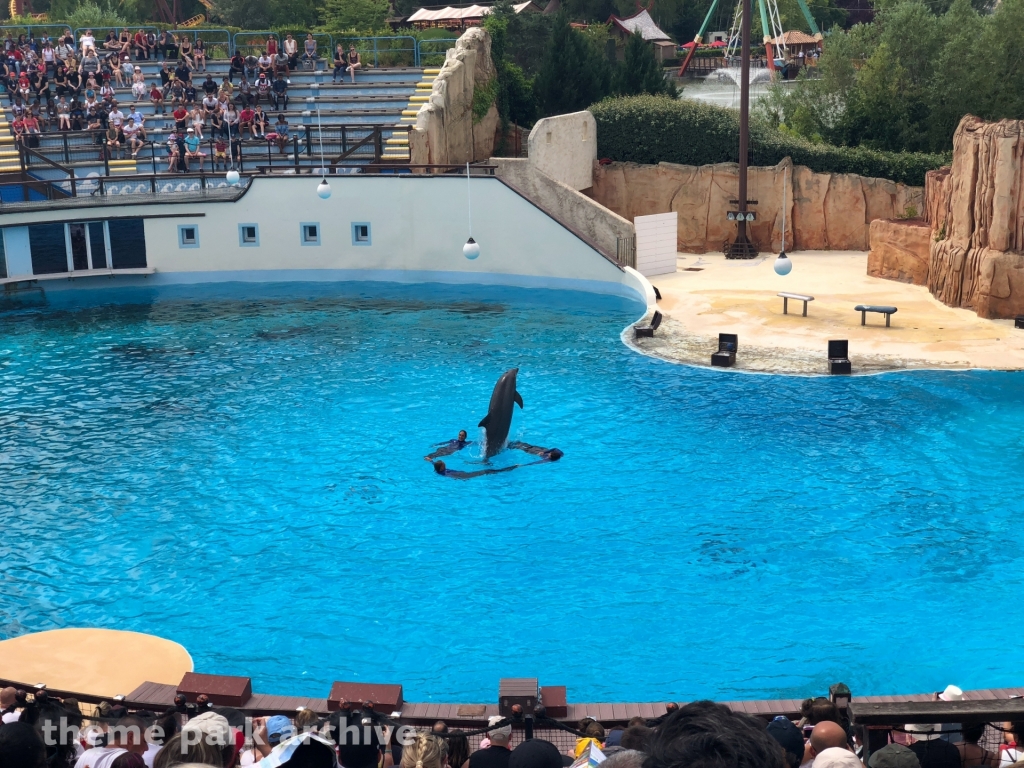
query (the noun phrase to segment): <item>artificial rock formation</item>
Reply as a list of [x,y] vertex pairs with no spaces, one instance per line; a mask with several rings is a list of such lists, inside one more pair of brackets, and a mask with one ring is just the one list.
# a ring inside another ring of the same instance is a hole
[[[869,225],[874,218],[894,218],[912,207],[919,209],[923,204],[923,189],[883,180],[844,174],[816,173],[805,167],[793,165],[788,158],[775,167],[749,168],[748,185],[749,199],[756,199],[757,220],[747,227],[752,238],[763,250],[778,251],[782,246],[783,223],[785,227],[787,249],[867,250],[869,243]],[[665,163],[646,165],[630,163],[612,163],[595,167],[593,198],[628,220],[640,215],[673,211],[678,213],[678,246],[681,251],[700,253],[720,250],[734,235],[736,225],[726,218],[738,193],[738,165],[729,163],[696,167]]]
[[933,295],[948,305],[973,309],[979,316],[989,318],[1010,317],[1024,313],[1024,121],[1010,120],[988,123],[968,114],[963,118],[954,136],[953,162],[950,168],[930,173],[926,181],[926,213],[932,232],[928,286]]
[[931,233],[930,225],[924,219],[904,220],[875,219],[870,224],[870,249],[867,271],[868,275],[919,285],[927,285],[929,272]]
[[477,88],[488,86],[497,73],[491,57],[491,42],[489,34],[483,28],[475,27],[466,31],[446,54],[446,60],[433,84],[429,101],[420,108],[415,124],[410,132],[410,163],[415,164],[460,164],[488,159],[493,151],[495,135],[499,120],[497,109],[494,103],[479,122],[474,121],[473,108],[474,94]]

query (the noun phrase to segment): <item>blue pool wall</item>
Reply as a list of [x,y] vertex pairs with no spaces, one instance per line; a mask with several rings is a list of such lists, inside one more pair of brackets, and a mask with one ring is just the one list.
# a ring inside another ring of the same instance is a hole
[[[112,285],[204,283],[236,281],[257,282],[358,280],[415,283],[481,284],[583,291],[649,301],[650,288],[639,274],[623,267],[495,177],[474,177],[468,185],[465,177],[412,175],[391,177],[332,176],[332,196],[324,201],[316,195],[317,179],[305,176],[255,178],[236,200],[202,198],[146,201],[114,206],[100,198],[95,205],[9,213],[2,217],[8,278],[33,277],[27,227],[32,224],[90,222],[137,218],[144,222],[146,275],[76,275],[76,280],[46,280],[46,291]],[[471,231],[482,252],[476,260],[466,259],[461,251]],[[256,226],[256,240],[244,242],[241,225]],[[315,242],[303,235],[311,224],[317,228]],[[183,230],[196,236],[185,243]],[[69,245],[68,272],[73,269]]]

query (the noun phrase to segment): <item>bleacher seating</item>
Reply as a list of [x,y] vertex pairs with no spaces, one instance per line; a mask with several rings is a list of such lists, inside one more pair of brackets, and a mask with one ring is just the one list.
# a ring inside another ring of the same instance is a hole
[[[262,139],[242,142],[242,163],[244,171],[255,170],[257,166],[275,168],[321,166],[318,122],[323,131],[323,151],[328,162],[375,127],[383,128],[383,161],[408,161],[407,126],[415,121],[415,112],[427,97],[438,69],[411,68],[371,68],[358,70],[355,84],[346,76],[343,82],[331,83],[331,70],[324,71],[322,60],[316,73],[303,68],[290,73],[289,108],[285,113],[295,140],[282,152]],[[145,121],[145,129],[152,144],[147,144],[133,161],[130,154],[104,162],[102,148],[84,135],[72,135],[66,143],[64,134],[52,129],[42,134],[37,152],[72,171],[78,179],[103,175],[149,173],[167,169],[166,140],[174,125],[169,104],[166,115],[157,114],[146,96],[136,104]],[[0,113],[0,172],[18,169],[17,151],[8,130],[6,113]],[[30,166],[31,175],[41,179],[67,178],[60,170],[38,161]],[[225,60],[208,61],[208,70],[219,85],[228,73],[229,62]],[[138,61],[148,83],[159,82],[160,61]],[[129,88],[117,89],[117,101],[126,114],[135,103]],[[346,161],[350,164],[373,161],[374,157],[358,153]],[[195,72],[192,79],[201,96],[205,73]],[[272,125],[277,115],[271,104],[262,103]],[[212,171],[212,157],[207,157],[203,170]],[[340,126],[346,126],[344,138]],[[237,87],[237,73],[233,81]]]

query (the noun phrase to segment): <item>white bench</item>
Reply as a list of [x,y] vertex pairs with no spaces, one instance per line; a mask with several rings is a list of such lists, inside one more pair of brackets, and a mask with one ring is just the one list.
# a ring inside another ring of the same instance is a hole
[[803,311],[802,315],[806,318],[807,314],[808,302],[813,301],[815,297],[811,296],[792,293],[782,292],[776,295],[784,299],[784,306],[783,313],[788,315],[788,300],[791,299],[803,301]]

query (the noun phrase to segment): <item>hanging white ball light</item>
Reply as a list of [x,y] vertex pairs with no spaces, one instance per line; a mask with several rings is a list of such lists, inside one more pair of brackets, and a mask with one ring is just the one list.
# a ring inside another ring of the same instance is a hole
[[237,186],[239,182],[240,178],[238,171],[234,170],[229,170],[226,174],[225,178],[228,183],[233,186]]
[[791,261],[788,257],[785,251],[781,251],[774,264],[774,269],[777,274],[781,276],[787,275],[791,272],[793,265]]
[[463,247],[463,253],[466,258],[470,260],[475,260],[480,254],[480,246],[471,236]]
[[320,198],[325,200],[331,197],[331,188],[325,177],[323,178],[317,188],[317,194]]

